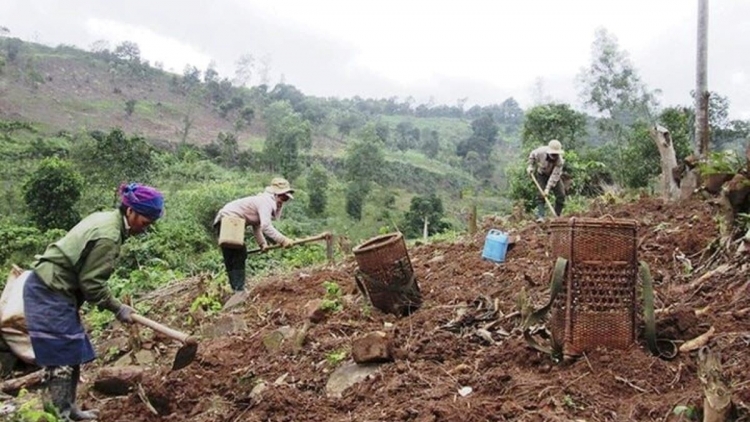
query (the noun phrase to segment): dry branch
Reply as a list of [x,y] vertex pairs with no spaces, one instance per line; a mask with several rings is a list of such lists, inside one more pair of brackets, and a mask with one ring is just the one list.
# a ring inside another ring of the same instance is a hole
[[23,388],[27,389],[41,384],[44,378],[44,370],[39,370],[24,376],[4,381],[0,385],[0,391],[10,394],[14,394]]
[[697,337],[687,341],[679,347],[679,351],[683,353],[699,349],[706,345],[715,332],[715,328],[712,326],[707,332],[702,334]]

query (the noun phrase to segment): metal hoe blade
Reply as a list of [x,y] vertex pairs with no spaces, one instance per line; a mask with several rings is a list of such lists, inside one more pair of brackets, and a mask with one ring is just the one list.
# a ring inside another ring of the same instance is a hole
[[172,368],[173,371],[181,369],[187,366],[194,361],[196,356],[198,347],[198,343],[193,338],[189,338],[183,346],[176,353]]

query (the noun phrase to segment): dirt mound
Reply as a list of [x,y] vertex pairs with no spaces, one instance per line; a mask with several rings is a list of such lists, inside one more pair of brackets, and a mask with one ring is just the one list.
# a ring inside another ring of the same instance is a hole
[[[523,289],[536,307],[548,299],[548,276],[552,263],[547,226],[532,225],[519,228],[496,226],[520,237],[501,266],[480,259],[484,234],[454,242],[411,247],[409,253],[421,287],[424,305],[412,315],[400,319],[366,307],[354,286],[354,261],[270,277],[254,288],[246,304],[228,315],[205,318],[200,325],[209,326],[234,317],[247,326],[223,336],[203,339],[197,361],[181,371],[168,372],[169,353],[144,379],[142,394],[100,400],[94,392],[86,396],[86,405],[103,407],[102,421],[352,421],[426,421],[449,420],[476,421],[572,421],[679,420],[672,413],[676,405],[702,408],[702,390],[697,374],[696,352],[681,354],[671,361],[651,356],[641,339],[628,350],[599,350],[559,364],[527,346],[519,332],[518,295]],[[699,284],[695,279],[722,263],[743,264],[717,258],[711,244],[718,235],[712,206],[700,200],[668,205],[647,197],[630,204],[602,205],[584,216],[637,219],[639,226],[639,258],[650,264],[654,275],[659,336],[679,340],[692,339],[712,326],[717,330],[709,345],[722,356],[728,381],[735,383],[734,399],[745,419],[750,387],[745,382],[750,330],[747,272],[719,272]],[[372,375],[344,391],[340,398],[328,397],[326,387],[331,373],[342,363],[333,358],[350,349],[354,336],[378,330],[389,332],[395,344],[394,362],[381,365]],[[345,288],[344,309],[309,327],[301,347],[269,349],[269,334],[286,326],[301,330],[307,319],[306,302],[324,297],[326,280]],[[195,279],[169,294],[154,296],[155,309],[164,309],[168,301],[192,301],[202,280]]]

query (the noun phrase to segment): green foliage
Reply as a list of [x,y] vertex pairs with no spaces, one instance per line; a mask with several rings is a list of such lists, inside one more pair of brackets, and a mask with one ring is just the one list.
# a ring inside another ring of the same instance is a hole
[[347,185],[345,209],[347,214],[353,219],[358,221],[362,219],[362,213],[365,200],[370,190],[369,183],[361,182],[352,182]]
[[325,214],[329,184],[329,174],[321,164],[315,164],[307,177],[307,189],[309,197],[308,212],[311,216],[321,216]]
[[552,139],[558,139],[562,144],[566,151],[578,149],[583,143],[583,139],[586,135],[586,116],[582,113],[575,111],[567,104],[552,104],[534,106],[526,113],[522,130],[522,146],[526,151],[548,143]]
[[41,396],[31,394],[25,389],[21,389],[18,394],[16,400],[19,406],[15,412],[9,416],[8,422],[57,422],[63,420],[58,417],[57,409],[42,402]]
[[672,414],[679,417],[684,417],[690,420],[699,420],[699,412],[694,406],[690,405],[679,405],[674,407]]
[[329,312],[339,312],[343,310],[343,304],[341,299],[342,295],[342,291],[340,287],[336,282],[332,281],[327,281],[322,284],[325,290],[325,294],[320,306],[321,310]]
[[57,228],[66,230],[71,228],[80,220],[80,215],[74,208],[81,196],[81,191],[83,187],[83,179],[70,163],[54,157],[43,160],[37,169],[24,186],[24,197],[31,219],[40,230],[45,230]]
[[197,309],[201,309],[209,315],[213,315],[221,311],[223,305],[222,304],[219,297],[206,293],[200,295],[191,303],[190,307],[190,311],[194,313]]
[[348,352],[345,348],[340,350],[333,351],[326,354],[325,358],[329,365],[334,366],[338,365],[341,362],[348,356]]
[[114,191],[119,184],[133,181],[148,182],[152,174],[157,170],[154,165],[156,161],[154,158],[155,152],[151,146],[142,137],[136,136],[127,137],[121,129],[114,129],[108,135],[98,131],[92,133],[93,142],[82,142],[74,152],[74,157],[79,164],[88,180]]
[[130,99],[125,102],[125,108],[126,116],[130,117],[133,113],[135,111],[136,101],[137,100],[131,99]]
[[490,159],[493,146],[496,144],[499,128],[491,114],[486,113],[471,122],[472,133],[470,137],[460,142],[456,148],[456,155],[464,159],[463,162],[466,170],[473,176],[482,180],[487,181],[491,178],[494,171],[494,163]]
[[383,167],[385,160],[381,142],[375,131],[375,127],[371,125],[364,128],[359,135],[359,139],[355,142],[351,143],[347,150],[346,160],[345,164],[346,170],[346,178],[348,181],[357,182],[361,184],[368,184],[377,180],[381,177]]
[[450,228],[450,224],[443,221],[445,214],[442,201],[435,193],[424,197],[418,196],[414,196],[411,201],[410,210],[405,215],[404,233],[407,237],[412,238],[421,237],[423,233],[425,222],[427,223],[427,234],[431,235],[443,232]]
[[745,166],[744,161],[732,151],[727,152],[722,151],[718,152],[710,152],[706,161],[699,164],[699,168],[701,175],[706,176],[714,174],[734,174],[736,173]]
[[[16,264],[22,267],[28,267],[32,262],[36,254],[41,254],[47,245],[57,240],[65,235],[65,231],[56,229],[50,230],[43,232],[34,227],[28,227],[9,225],[0,225],[0,263],[4,268],[12,264]],[[6,279],[2,278],[0,283],[4,283]]]
[[300,150],[309,149],[311,145],[312,133],[309,122],[305,121],[301,116],[293,110],[289,102],[285,101],[279,101],[270,105],[265,111],[265,115],[268,128],[268,133],[264,148],[264,152],[266,163],[270,171],[282,174],[290,180],[296,179],[301,174]]

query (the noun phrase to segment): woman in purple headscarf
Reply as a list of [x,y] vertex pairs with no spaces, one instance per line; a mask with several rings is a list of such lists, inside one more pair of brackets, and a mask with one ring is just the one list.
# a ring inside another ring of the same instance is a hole
[[158,190],[148,186],[133,183],[119,187],[120,204],[119,209],[93,213],[82,220],[61,239],[47,247],[43,255],[37,257],[32,269],[18,278],[24,282],[23,291],[24,313],[33,355],[33,363],[46,368],[46,379],[50,400],[64,417],[74,420],[95,419],[96,411],[82,411],[76,405],[76,391],[80,373],[80,365],[95,359],[95,352],[80,320],[79,309],[85,300],[101,308],[112,311],[120,322],[132,323],[131,315],[133,309],[123,304],[113,296],[107,284],[122,244],[127,236],[144,232],[151,224],[164,214],[164,197]]

